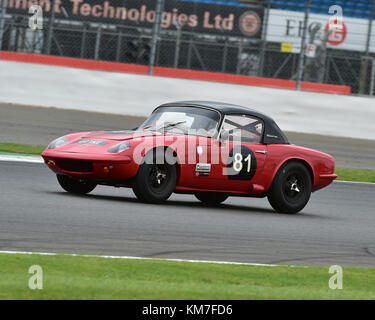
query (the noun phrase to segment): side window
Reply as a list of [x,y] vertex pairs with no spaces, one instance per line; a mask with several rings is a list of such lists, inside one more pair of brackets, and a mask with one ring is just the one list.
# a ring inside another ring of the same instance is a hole
[[252,143],[257,144],[261,143],[262,136],[263,132],[263,121],[257,118],[248,116],[236,115],[227,115],[225,118],[224,123],[222,128],[222,132],[225,132],[225,136],[231,141]]

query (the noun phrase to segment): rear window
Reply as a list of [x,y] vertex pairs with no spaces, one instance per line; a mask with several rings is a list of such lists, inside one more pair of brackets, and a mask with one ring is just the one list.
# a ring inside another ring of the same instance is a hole
[[229,140],[239,142],[245,142],[257,144],[261,143],[264,127],[263,121],[255,117],[248,116],[242,115],[226,115],[223,126],[221,131],[226,131]]

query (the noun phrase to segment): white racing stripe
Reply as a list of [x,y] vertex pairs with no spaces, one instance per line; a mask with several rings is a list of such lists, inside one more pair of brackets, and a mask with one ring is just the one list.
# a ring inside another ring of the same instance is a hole
[[[90,257],[110,259],[138,260],[158,260],[176,262],[204,263],[235,265],[255,266],[274,267],[281,265],[269,264],[254,263],[238,262],[216,261],[199,260],[181,259],[155,258],[127,256],[98,255],[74,254],[55,253],[41,252],[36,252],[14,251],[0,251],[0,254],[16,254],[39,255],[44,255],[53,256],[58,255],[76,257]],[[305,266],[284,265],[291,267],[307,267]]]
[[0,161],[20,162],[37,163],[44,163],[43,159],[39,156],[24,155],[20,155],[10,154],[12,155],[4,154],[0,154]]

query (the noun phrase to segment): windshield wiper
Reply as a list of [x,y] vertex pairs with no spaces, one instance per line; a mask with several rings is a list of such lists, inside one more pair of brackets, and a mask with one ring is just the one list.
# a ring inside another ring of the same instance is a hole
[[180,122],[175,122],[169,123],[165,125],[164,126],[157,129],[157,130],[161,130],[177,126],[178,125],[186,123],[186,121],[178,121]]

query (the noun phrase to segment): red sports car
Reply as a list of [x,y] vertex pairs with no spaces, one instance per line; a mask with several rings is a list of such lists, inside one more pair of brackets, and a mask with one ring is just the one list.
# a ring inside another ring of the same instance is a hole
[[62,188],[71,193],[85,194],[90,192],[98,185],[105,185],[117,187],[131,187],[138,198],[142,201],[153,203],[159,203],[168,199],[173,192],[193,194],[201,201],[207,204],[216,205],[224,201],[230,196],[255,197],[268,197],[269,202],[276,211],[286,213],[296,213],[302,210],[308,202],[312,192],[327,186],[337,177],[334,173],[335,165],[334,158],[324,153],[290,144],[286,137],[273,120],[264,114],[244,107],[216,102],[186,101],[165,104],[157,107],[146,121],[136,129],[123,131],[85,132],[70,134],[52,141],[42,155],[49,168],[55,172]]

